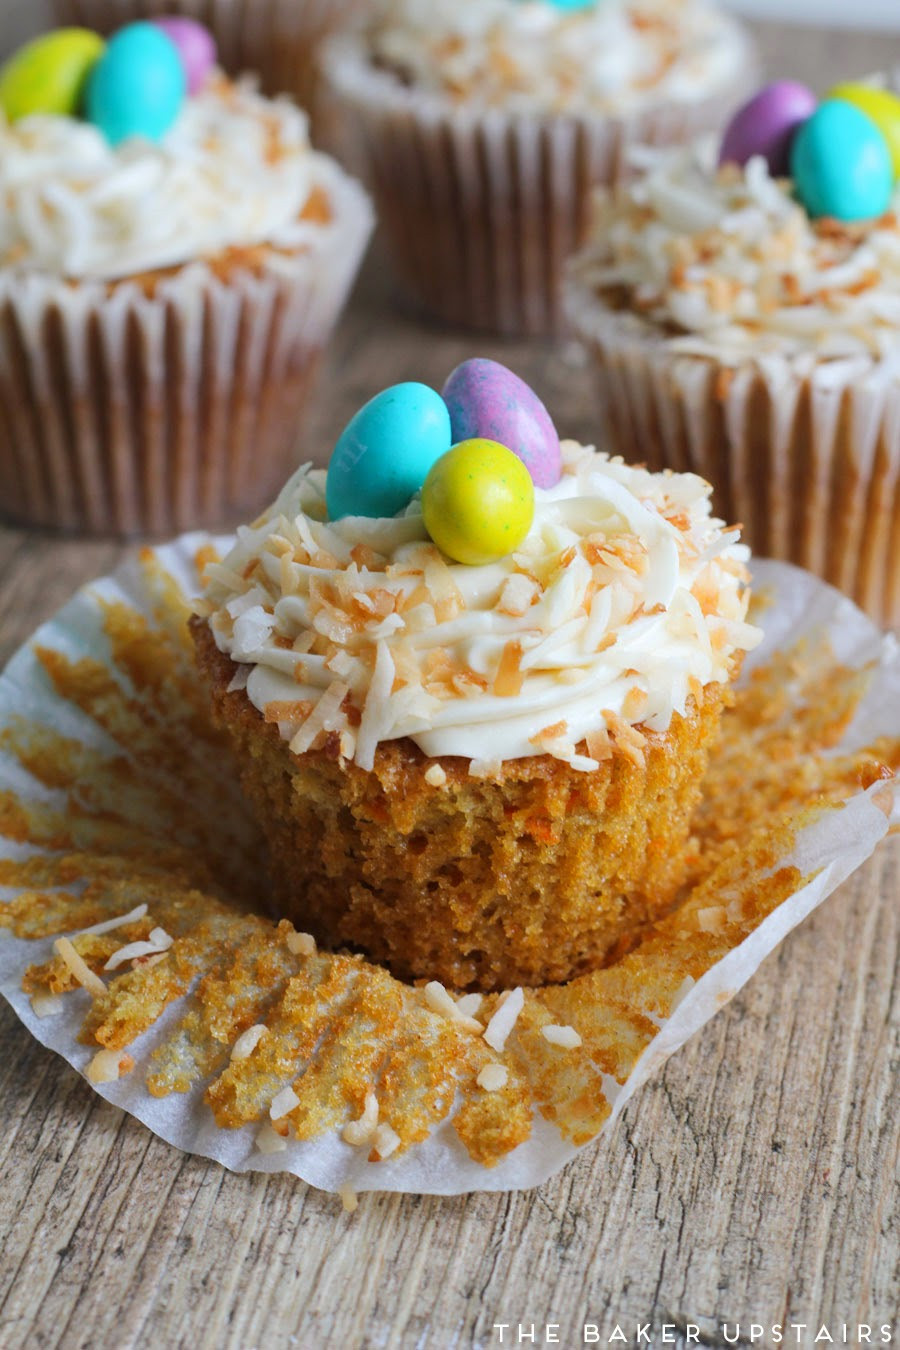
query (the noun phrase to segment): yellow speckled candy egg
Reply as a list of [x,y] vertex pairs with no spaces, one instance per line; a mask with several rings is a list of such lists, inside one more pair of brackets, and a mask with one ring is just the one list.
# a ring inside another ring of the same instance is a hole
[[526,466],[511,450],[497,442],[478,438],[460,442],[433,464],[422,489],[422,506],[425,525],[432,539],[443,552],[455,561],[472,566],[484,565],[499,560],[518,548],[527,536],[534,519],[535,501],[533,480]]
[[895,177],[900,177],[900,97],[886,90],[861,83],[846,82],[835,86],[827,97],[851,103],[870,118],[882,133],[888,145]]
[[36,39],[15,53],[0,69],[0,106],[10,122],[32,115],[76,116],[79,112],[87,79],[105,50],[105,43],[97,33],[81,28],[63,28]]

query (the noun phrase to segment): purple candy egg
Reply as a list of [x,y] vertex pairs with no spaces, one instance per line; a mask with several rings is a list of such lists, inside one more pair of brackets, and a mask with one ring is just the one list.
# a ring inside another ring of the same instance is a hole
[[752,156],[762,155],[766,160],[772,175],[778,177],[788,176],[790,171],[790,150],[795,133],[817,108],[817,99],[812,91],[800,83],[785,80],[766,85],[735,114],[727,128],[722,142],[719,159],[720,164],[731,162],[744,166]]
[[451,373],[441,393],[449,409],[453,443],[479,438],[496,441],[512,450],[526,465],[536,486],[546,489],[555,486],[561,477],[561,454],[559,437],[544,404],[527,384],[503,365],[492,360],[478,358],[465,361]]
[[168,36],[178,50],[186,74],[188,94],[192,95],[197,93],[203,86],[216,63],[217,51],[215,40],[207,28],[193,19],[182,17],[171,17],[154,20],[155,24]]

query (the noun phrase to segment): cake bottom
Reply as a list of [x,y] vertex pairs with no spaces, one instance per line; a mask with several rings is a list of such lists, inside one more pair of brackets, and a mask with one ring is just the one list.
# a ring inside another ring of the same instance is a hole
[[[563,982],[597,967],[673,904],[684,879],[690,823],[729,689],[719,684],[701,690],[686,717],[675,716],[668,733],[645,733],[645,746],[631,756],[618,746],[594,773],[584,774],[545,754],[505,763],[495,778],[472,778],[466,758],[429,759],[408,739],[380,745],[371,773],[340,759],[336,734],[321,748],[294,756],[274,725],[266,722],[242,691],[227,692],[236,665],[218,650],[205,622],[192,621],[200,670],[211,687],[214,715],[233,740],[241,770],[242,785],[269,843],[277,912],[330,948],[349,947],[363,952],[402,979],[436,979],[455,989],[492,990]],[[433,787],[424,775],[439,763],[447,782]]]

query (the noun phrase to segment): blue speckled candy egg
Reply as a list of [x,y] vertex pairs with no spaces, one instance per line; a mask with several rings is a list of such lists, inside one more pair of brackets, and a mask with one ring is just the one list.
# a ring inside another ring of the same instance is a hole
[[786,176],[789,172],[791,145],[798,129],[813,113],[817,106],[816,95],[799,82],[783,80],[767,85],[737,111],[728,126],[722,141],[719,160],[721,164],[731,162],[743,166],[754,156],[761,154],[766,160],[773,176]]
[[112,36],[102,57],[93,70],[87,86],[85,105],[87,119],[102,131],[112,145],[116,145],[133,135],[155,141],[160,140],[176,120],[186,95],[187,77],[178,49],[172,41],[157,25],[146,21],[125,26]]
[[526,383],[502,364],[487,359],[475,358],[464,362],[452,372],[443,389],[443,397],[449,409],[453,443],[484,438],[508,447],[526,464],[536,486],[548,489],[558,483],[561,475],[561,456],[559,436],[543,403]]
[[391,517],[403,510],[422,486],[433,464],[451,448],[451,428],[448,407],[436,391],[421,383],[411,382],[394,385],[374,397],[355,414],[337,441],[328,469],[326,497],[330,520],[352,515],[379,518]]
[[885,138],[868,116],[852,104],[838,99],[831,99],[822,103],[816,111],[797,131],[791,150],[791,170],[798,198],[812,217],[834,217],[846,222],[877,217],[887,210],[892,197],[893,173],[890,152]]

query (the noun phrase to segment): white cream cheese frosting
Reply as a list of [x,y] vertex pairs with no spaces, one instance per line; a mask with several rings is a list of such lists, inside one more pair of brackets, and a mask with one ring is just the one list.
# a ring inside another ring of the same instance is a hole
[[744,78],[749,46],[740,25],[702,0],[601,0],[586,8],[568,11],[543,0],[385,0],[368,29],[368,42],[375,59],[420,89],[440,93],[475,105],[522,109],[625,112],[659,100],[693,101]]
[[337,732],[342,756],[369,770],[379,743],[409,736],[427,756],[465,756],[476,774],[509,760],[548,753],[588,773],[610,754],[610,734],[627,753],[639,755],[643,735],[629,728],[663,732],[703,686],[729,680],[737,655],[754,647],[762,634],[746,622],[748,549],[710,513],[710,487],[696,475],[648,472],[573,442],[563,443],[564,473],[556,488],[536,491],[535,523],[520,550],[499,562],[478,568],[450,563],[427,538],[418,498],[401,517],[376,520],[351,517],[327,524],[324,471],[302,467],[259,521],[241,529],[228,557],[209,568],[207,592],[197,608],[209,621],[216,643],[239,667],[234,683],[299,754]]
[[30,116],[11,125],[0,117],[0,266],[70,278],[111,280],[217,255],[227,248],[266,244],[285,251],[301,250],[329,225],[302,216],[315,187],[325,188],[339,171],[329,158],[310,150],[306,115],[289,101],[264,99],[250,83],[233,84],[220,78],[186,101],[176,123],[159,145],[135,137],[114,148],[94,125],[68,117]]
[[591,242],[571,267],[574,284],[600,296],[616,294],[616,303],[666,329],[671,350],[710,356],[725,364],[772,357],[810,364],[863,357],[889,360],[890,369],[900,370],[900,188],[887,215],[875,220],[850,224],[812,219],[792,195],[791,181],[773,179],[763,158],[752,158],[743,171],[733,164],[717,169],[717,139],[705,138],[688,148],[639,152],[645,175],[617,195],[599,194]]

